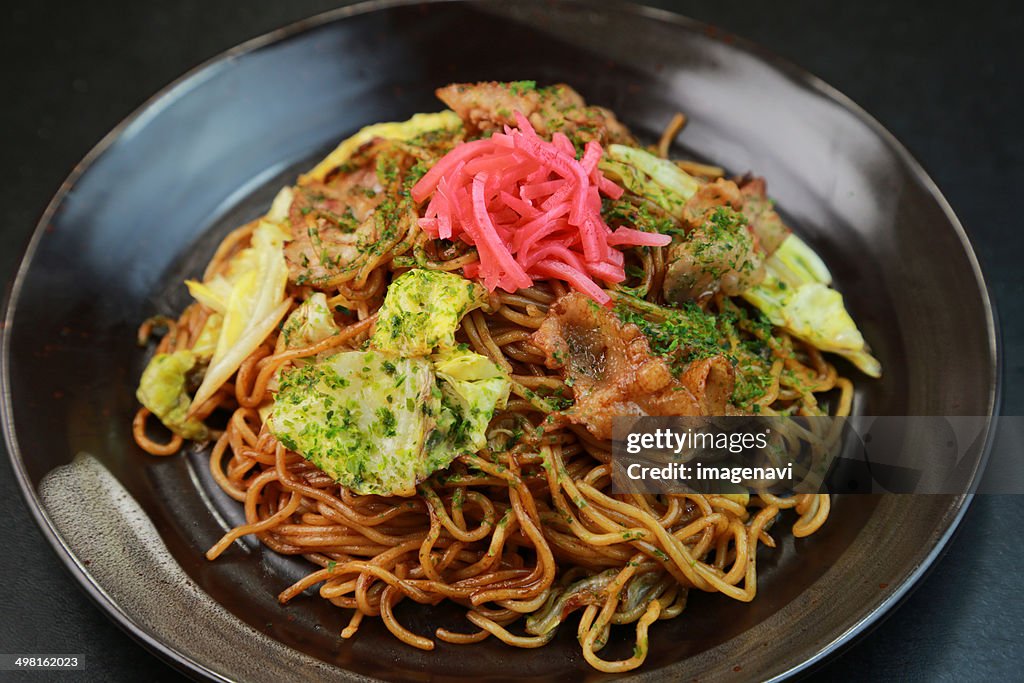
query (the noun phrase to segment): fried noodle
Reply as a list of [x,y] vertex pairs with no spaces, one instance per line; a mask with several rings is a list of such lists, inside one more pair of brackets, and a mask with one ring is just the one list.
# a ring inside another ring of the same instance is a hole
[[[494,637],[513,647],[534,648],[547,644],[570,613],[582,612],[577,631],[584,658],[600,672],[623,672],[643,664],[651,624],[680,615],[691,590],[718,592],[744,602],[756,597],[758,546],[776,547],[771,526],[782,510],[794,510],[793,535],[811,535],[825,523],[830,507],[829,495],[753,496],[746,506],[724,496],[689,494],[611,494],[611,442],[598,440],[578,424],[544,429],[544,420],[553,409],[548,397],[572,391],[530,342],[551,304],[568,290],[560,281],[543,281],[513,294],[492,294],[491,312],[475,311],[465,317],[457,339],[508,371],[513,381],[510,401],[491,421],[490,448],[464,456],[419,484],[413,498],[353,494],[274,438],[257,409],[269,399],[274,375],[289,363],[329,351],[356,349],[367,340],[389,281],[405,268],[400,256],[411,255],[431,269],[455,270],[472,260],[472,254],[456,249],[441,250],[412,226],[405,226],[386,248],[330,283],[329,305],[348,307],[352,316],[340,333],[307,348],[287,349],[277,331],[246,359],[231,380],[193,413],[202,420],[220,410],[230,415],[225,430],[216,432],[209,457],[210,472],[222,490],[244,506],[245,524],[229,531],[206,555],[213,561],[243,536],[252,535],[276,553],[306,557],[317,569],[279,594],[281,604],[298,598],[307,588],[318,587],[320,597],[352,613],[341,637],[352,638],[366,617],[378,617],[396,638],[413,647],[431,651],[437,640],[464,645]],[[818,351],[778,329],[773,331],[770,384],[757,402],[765,413],[823,414],[822,395],[829,393],[832,414],[849,413],[853,387]],[[432,635],[415,634],[398,621],[394,606],[405,600],[431,605],[450,600],[466,610],[465,630],[438,628]],[[176,320],[167,322],[157,353],[192,348],[211,310],[195,302]],[[134,439],[145,452],[162,457],[180,451],[182,437],[159,443],[147,430],[150,412],[140,407],[133,424]],[[225,271],[230,257],[248,244],[254,226],[250,223],[227,236],[212,259],[206,276]],[[640,259],[646,301],[653,302],[667,267],[660,249],[650,249]],[[612,627],[629,625],[636,641],[632,657],[617,660],[601,657]],[[710,312],[726,312],[737,305],[720,294],[706,303]],[[757,329],[739,324],[731,344],[759,334]],[[502,435],[522,435],[510,448],[498,448]],[[138,333],[146,339],[155,325],[147,321]]]

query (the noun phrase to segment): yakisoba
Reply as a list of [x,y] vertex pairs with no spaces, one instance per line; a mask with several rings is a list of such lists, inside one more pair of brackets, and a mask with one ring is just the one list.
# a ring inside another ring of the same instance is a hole
[[[880,372],[817,256],[782,223],[758,177],[726,178],[722,168],[666,158],[684,119],[676,117],[655,150],[644,148],[609,111],[587,105],[571,88],[522,82],[451,85],[437,92],[451,110],[368,127],[346,141],[277,199],[267,214],[223,239],[200,281],[189,283],[195,300],[176,320],[154,318],[140,326],[140,341],[164,331],[140,384],[134,439],[150,455],[171,456],[188,440],[210,443],[210,471],[223,491],[243,505],[247,523],[228,532],[207,554],[211,561],[249,534],[276,553],[306,557],[316,569],[279,595],[287,603],[309,588],[352,615],[341,637],[354,637],[364,617],[377,617],[405,644],[430,651],[438,640],[465,645],[493,637],[516,647],[541,647],[572,619],[586,660],[602,672],[625,672],[644,663],[651,624],[681,615],[690,590],[713,591],[744,602],[756,596],[758,545],[776,546],[771,528],[789,509],[792,534],[812,535],[829,517],[830,496],[611,494],[609,420],[613,414],[849,414],[854,388],[821,351],[840,353],[872,377]],[[396,619],[393,607],[404,599],[428,605],[450,600],[466,609],[465,628],[414,634]],[[636,642],[631,658],[611,660],[600,655],[610,637],[629,631]]]

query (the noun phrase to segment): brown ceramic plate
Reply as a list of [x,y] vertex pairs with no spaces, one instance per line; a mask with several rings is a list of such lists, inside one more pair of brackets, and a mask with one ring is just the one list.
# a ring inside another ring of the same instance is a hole
[[[317,598],[300,599],[283,609],[274,596],[306,568],[249,544],[210,564],[202,554],[241,513],[210,481],[202,453],[152,459],[134,446],[130,433],[134,387],[146,357],[133,341],[137,322],[157,312],[176,313],[187,301],[181,279],[198,274],[225,231],[264,212],[275,190],[361,125],[440,108],[431,91],[448,81],[529,79],[573,84],[592,102],[610,107],[638,132],[652,139],[677,109],[690,116],[684,139],[687,151],[741,173],[751,168],[764,175],[787,218],[825,258],[887,373],[880,382],[857,377],[856,411],[867,414],[993,415],[997,396],[998,353],[991,305],[974,254],[958,221],[934,185],[897,141],[861,110],[816,78],[740,40],[722,40],[694,21],[646,9],[561,3],[455,3],[368,4],[318,17],[238,47],[173,84],[104,139],[67,180],[43,217],[16,279],[3,331],[3,419],[13,464],[38,522],[78,581],[114,619],[157,653],[191,672],[219,679],[282,681],[324,679],[462,680],[602,678],[588,669],[568,628],[546,649],[517,651],[492,640],[470,648],[444,645],[427,654],[400,644],[372,619],[350,643],[337,638],[346,615]],[[758,599],[744,605],[716,595],[695,595],[683,617],[655,626],[648,660],[635,680],[784,676],[802,670],[849,642],[899,600],[941,552],[965,510],[967,496],[841,496],[825,529],[807,540],[784,539],[776,551],[761,549]],[[449,610],[402,605],[404,622],[421,632],[454,616]],[[612,657],[627,655],[631,639],[619,636],[608,646]]]

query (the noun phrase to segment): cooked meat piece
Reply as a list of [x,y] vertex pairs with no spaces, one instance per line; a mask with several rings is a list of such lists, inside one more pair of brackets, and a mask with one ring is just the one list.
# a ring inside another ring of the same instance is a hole
[[668,253],[664,284],[664,296],[667,301],[677,305],[689,301],[703,301],[720,291],[729,296],[735,296],[764,279],[763,254],[756,250],[752,236],[740,213],[720,206],[709,214],[701,226],[690,231],[685,240],[671,246]]
[[703,414],[715,416],[726,414],[727,406],[732,395],[735,381],[734,366],[721,354],[713,357],[693,361],[689,363],[679,378],[681,383],[695,396],[699,399]]
[[373,213],[384,194],[371,167],[346,175],[336,176],[334,183],[314,183],[296,188],[289,216],[295,238],[286,245],[284,251],[289,269],[290,279],[297,284],[315,284],[329,279],[343,272],[356,261],[361,252],[361,247],[376,242],[379,236]]
[[727,206],[737,210],[742,208],[744,200],[739,188],[733,181],[719,178],[713,182],[703,185],[686,203],[683,208],[683,219],[690,228],[699,228],[708,212],[716,208]]
[[538,88],[529,83],[482,82],[477,84],[457,83],[437,89],[436,95],[462,118],[469,132],[483,134],[502,130],[505,125],[516,126],[514,114],[517,110],[528,119],[540,136],[549,138],[554,132],[562,132],[578,143],[596,140],[601,143],[636,144],[636,140],[625,126],[617,120],[614,114],[602,107],[588,106],[580,95],[567,85],[561,84]]
[[669,247],[663,288],[666,301],[677,305],[689,301],[701,301],[720,291],[729,296],[735,296],[764,278],[763,262],[764,254],[759,250],[744,213],[739,212],[743,205],[743,197],[738,187],[731,181],[720,179],[701,188],[684,206],[684,219],[690,229],[685,239]]
[[747,175],[739,180],[739,189],[743,198],[742,210],[747,219],[751,229],[757,237],[758,245],[768,256],[774,253],[790,233],[790,229],[784,224],[766,193],[766,181],[762,178]]
[[[386,142],[380,141],[369,145],[339,170],[326,178],[324,182],[312,182],[294,187],[294,196],[289,214],[293,237],[284,250],[291,280],[297,284],[320,285],[358,266],[362,256],[372,250],[383,238],[397,212],[392,211],[387,216],[379,215],[383,202],[394,207],[395,184],[399,182],[402,168],[410,163]],[[395,169],[384,174],[382,168]],[[380,155],[391,155],[386,160]]]
[[613,417],[620,416],[724,414],[727,401],[732,392],[734,376],[731,364],[723,358],[711,358],[691,363],[677,380],[663,359],[652,355],[647,339],[636,325],[621,323],[611,312],[597,305],[585,295],[574,292],[562,297],[550,308],[547,317],[532,338],[532,343],[545,354],[547,367],[562,370],[575,395],[574,405],[562,414],[563,419],[586,426],[598,438],[611,439]]

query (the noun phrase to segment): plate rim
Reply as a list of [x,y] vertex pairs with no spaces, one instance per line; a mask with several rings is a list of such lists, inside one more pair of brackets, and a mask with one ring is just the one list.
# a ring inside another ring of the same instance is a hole
[[[12,324],[24,282],[36,252],[50,222],[76,183],[132,126],[140,125],[171,103],[187,95],[192,86],[201,84],[210,73],[230,67],[232,60],[315,29],[354,16],[405,6],[443,4],[486,5],[488,0],[365,0],[300,19],[246,40],[197,64],[155,92],[103,136],[84,156],[61,183],[35,225],[20,256],[14,276],[8,281],[0,317],[0,424],[15,480],[33,519],[62,564],[102,612],[122,630],[156,656],[180,671],[218,681],[232,680],[153,637],[101,588],[55,528],[28,476],[13,420],[13,407],[9,373]],[[870,128],[930,195],[951,225],[967,257],[981,297],[991,360],[989,378],[987,436],[969,493],[956,495],[948,510],[957,511],[929,552],[889,596],[813,655],[768,680],[779,681],[817,668],[866,635],[914,590],[948,548],[971,504],[993,447],[1003,391],[1003,341],[994,296],[969,233],[931,176],[903,143],[863,107],[811,71],[757,43],[715,25],[674,12],[633,2],[611,1],[589,3],[584,0],[555,0],[555,4],[626,13],[696,31],[747,53],[834,102]],[[539,5],[546,0],[526,0]]]

